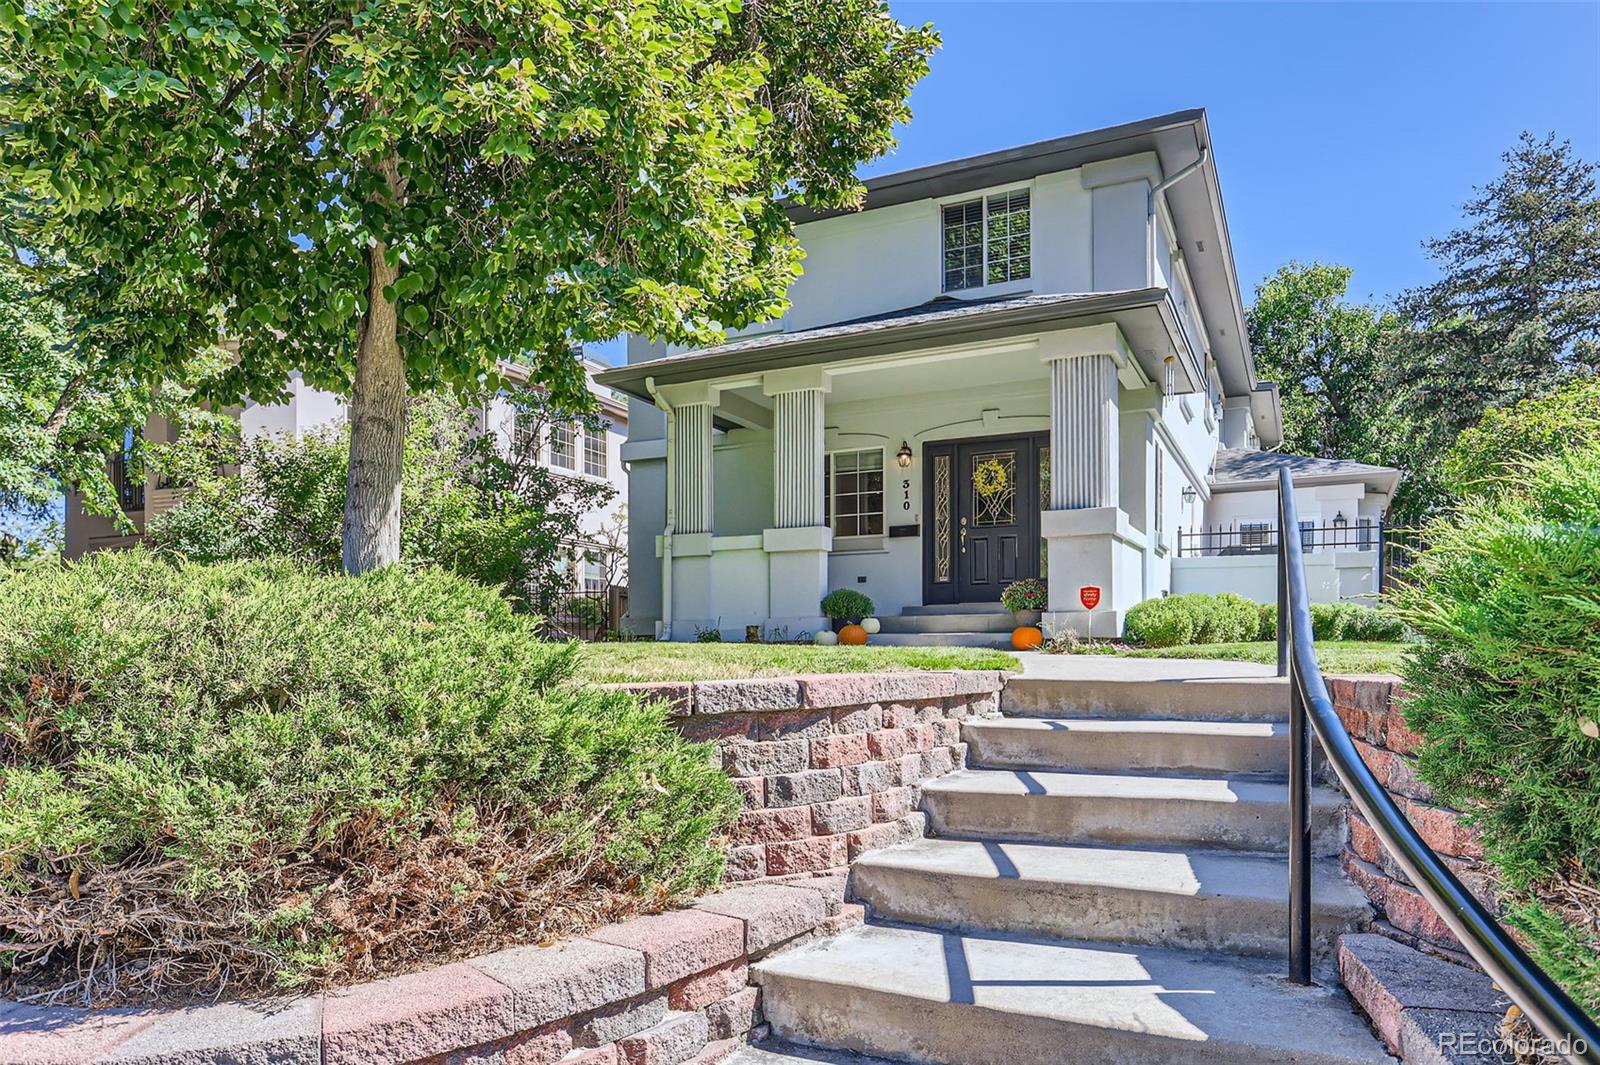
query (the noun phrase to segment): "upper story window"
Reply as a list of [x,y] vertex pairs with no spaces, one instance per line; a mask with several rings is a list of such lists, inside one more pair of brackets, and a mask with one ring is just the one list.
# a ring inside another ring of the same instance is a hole
[[513,411],[512,434],[512,446],[514,457],[523,460],[533,460],[537,459],[539,418],[531,408],[517,406]]
[[1018,189],[943,207],[942,219],[943,249],[943,290],[949,292],[1031,278],[1031,195],[1028,189]]
[[585,432],[583,442],[584,473],[591,476],[603,478],[607,476],[607,465],[606,430],[602,428],[595,428]]
[[121,448],[113,454],[112,461],[111,477],[117,488],[120,507],[124,511],[143,511],[145,503],[145,481],[137,460],[137,451],[142,435],[140,430],[128,427],[124,432]]
[[557,421],[550,425],[550,465],[569,470],[576,470],[576,428],[573,423]]

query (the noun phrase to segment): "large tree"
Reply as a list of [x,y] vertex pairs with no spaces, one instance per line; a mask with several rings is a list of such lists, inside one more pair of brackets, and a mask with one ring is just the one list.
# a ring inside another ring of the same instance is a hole
[[1347,302],[1351,268],[1338,265],[1290,262],[1257,287],[1255,299],[1245,318],[1260,376],[1279,384],[1283,410],[1285,450],[1294,454],[1373,460],[1381,447],[1378,413],[1385,403],[1381,381],[1383,338],[1391,323],[1384,313],[1371,307]]
[[446,388],[465,395],[496,385],[496,359],[522,356],[557,402],[582,405],[585,385],[572,345],[633,331],[676,342],[700,342],[780,311],[800,258],[780,197],[834,209],[858,202],[857,165],[884,152],[937,39],[930,28],[903,28],[878,0],[531,0],[212,0],[180,5],[146,0],[0,3],[0,187],[9,205],[27,203],[17,227],[24,247],[49,249],[74,270],[63,286],[85,323],[91,372],[110,365],[145,383],[190,376],[189,359],[223,335],[238,341],[237,361],[204,387],[218,398],[277,396],[289,370],[352,397],[344,568],[362,573],[398,557],[405,399],[409,390]]
[[1549,392],[1573,375],[1600,368],[1600,196],[1596,196],[1596,165],[1574,157],[1570,143],[1523,133],[1516,147],[1504,153],[1505,172],[1477,191],[1463,209],[1468,224],[1424,245],[1442,273],[1437,281],[1402,294],[1398,309],[1414,328],[1399,336],[1393,383],[1406,391],[1415,420],[1436,432],[1441,452],[1463,429],[1476,423],[1485,410]]

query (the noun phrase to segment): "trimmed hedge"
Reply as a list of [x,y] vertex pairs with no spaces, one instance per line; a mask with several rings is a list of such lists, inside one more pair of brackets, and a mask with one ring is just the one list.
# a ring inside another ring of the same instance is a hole
[[1241,642],[1254,639],[1260,624],[1260,612],[1257,603],[1232,593],[1224,593],[1217,595],[1185,594],[1144,601],[1129,609],[1125,623],[1125,634],[1130,641],[1153,647],[1165,647],[1189,644]]
[[138,551],[99,554],[63,570],[35,569],[0,581],[0,927],[14,947],[7,991],[63,990],[79,996],[251,990],[353,979],[573,931],[717,883],[723,866],[718,835],[740,809],[735,789],[705,751],[668,728],[662,706],[570,682],[577,646],[541,643],[535,619],[514,613],[496,591],[441,571],[393,568],[357,579],[325,575],[285,562],[175,565]]
[[1486,859],[1498,868],[1513,896],[1508,917],[1524,934],[1536,961],[1559,979],[1589,1012],[1600,1013],[1600,934],[1592,901],[1600,895],[1600,654],[1600,447],[1524,467],[1504,490],[1477,496],[1451,517],[1431,522],[1423,539],[1431,544],[1408,571],[1397,601],[1403,618],[1423,640],[1404,666],[1407,724],[1427,738],[1419,753],[1418,770],[1444,803],[1467,811],[1482,829]]
[[[1193,593],[1143,601],[1129,610],[1124,628],[1127,640],[1152,647],[1276,640],[1277,634],[1277,604],[1259,604],[1232,593],[1213,595]],[[1312,604],[1313,637],[1318,640],[1397,641],[1404,637],[1404,622],[1388,611],[1348,603]]]

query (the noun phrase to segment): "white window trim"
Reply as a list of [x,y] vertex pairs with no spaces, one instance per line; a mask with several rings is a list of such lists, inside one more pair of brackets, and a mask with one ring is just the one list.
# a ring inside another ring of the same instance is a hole
[[[880,513],[883,532],[879,534],[834,535],[835,553],[865,551],[881,545],[887,536],[888,522],[888,474],[884,472],[884,487],[880,492]],[[855,447],[840,447],[826,450],[828,476],[824,488],[827,498],[828,529],[834,531],[838,516],[837,499],[834,486],[837,473],[836,454],[876,451],[880,454],[880,466],[887,462],[887,451],[883,445],[868,445]]]
[[984,204],[982,246],[984,251],[983,276],[988,277],[988,199],[991,195],[1026,190],[1029,194],[1029,224],[1030,246],[1037,203],[1037,190],[1033,181],[993,186],[978,190],[971,190],[938,198],[934,202],[934,207],[937,236],[936,277],[935,289],[940,295],[957,299],[978,298],[1033,292],[1035,285],[1035,255],[1030,251],[1030,277],[997,283],[985,283],[975,287],[946,290],[944,286],[943,253],[943,217],[945,207],[979,200]]

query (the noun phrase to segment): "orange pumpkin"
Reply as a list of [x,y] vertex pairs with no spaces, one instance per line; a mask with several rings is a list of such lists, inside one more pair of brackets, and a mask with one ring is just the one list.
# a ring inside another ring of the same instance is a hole
[[1026,651],[1038,649],[1043,643],[1043,635],[1040,628],[1031,626],[1019,626],[1012,631],[1011,642],[1014,649]]
[[859,624],[851,624],[843,627],[839,632],[839,642],[843,645],[866,645],[868,638],[867,630]]

